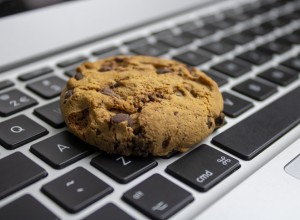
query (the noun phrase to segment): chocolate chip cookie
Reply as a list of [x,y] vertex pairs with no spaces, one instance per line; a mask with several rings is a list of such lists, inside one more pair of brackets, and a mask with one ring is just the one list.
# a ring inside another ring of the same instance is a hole
[[223,100],[216,83],[201,71],[176,61],[144,56],[116,56],[93,62],[86,62],[77,67],[77,74],[69,80],[61,95],[61,108],[66,124],[71,132],[88,143],[108,153],[144,156],[150,155],[163,156],[175,151],[184,152],[196,145],[209,135],[218,127],[223,124]]

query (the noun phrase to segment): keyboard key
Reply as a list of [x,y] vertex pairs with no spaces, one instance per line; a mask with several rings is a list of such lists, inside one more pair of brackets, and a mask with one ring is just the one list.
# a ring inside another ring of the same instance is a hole
[[65,126],[65,124],[61,111],[60,107],[59,100],[53,102],[37,108],[35,109],[34,110],[34,114],[36,115],[44,121],[52,126],[56,128],[61,128]]
[[294,127],[300,123],[300,102],[294,101],[299,99],[300,95],[300,87],[297,88],[255,113],[244,120],[235,125],[213,138],[212,142],[223,149],[245,160],[251,160],[278,139]]
[[215,54],[220,55],[224,54],[234,49],[235,46],[232,44],[228,42],[223,41],[221,40],[222,41],[210,43],[201,47],[200,48],[208,51]]
[[131,189],[124,193],[122,199],[152,219],[166,219],[170,217],[177,212],[190,203],[194,200],[192,194],[181,188],[175,184],[158,174],[154,174],[147,179],[142,182]]
[[56,216],[50,211],[42,204],[29,194],[27,194],[0,208],[0,219],[5,220],[10,220],[27,219],[36,220],[40,219],[47,220],[58,220],[60,219]]
[[63,73],[67,76],[70,77],[74,77],[77,72],[77,68],[73,69],[67,70]]
[[216,74],[211,71],[204,71],[207,75],[215,81],[218,85],[220,87],[228,83],[228,82],[227,78],[226,78],[222,76],[220,76]]
[[96,50],[92,52],[92,55],[103,58],[113,56],[120,54],[119,48],[115,46],[111,46],[111,47],[104,48]]
[[37,101],[31,97],[24,93],[16,89],[14,89],[0,94],[0,116],[8,116],[28,108],[33,106],[37,104]]
[[46,67],[39,69],[29,72],[22,74],[17,78],[22,81],[27,81],[31,79],[36,78],[43,75],[53,72],[53,69],[49,67]]
[[233,19],[227,18],[226,19],[218,21],[218,22],[211,23],[211,25],[218,29],[222,30],[226,29],[235,25],[236,23]]
[[138,157],[127,157],[118,155],[114,155],[100,154],[100,155],[92,159],[91,164],[95,167],[115,180],[120,183],[127,183],[146,172],[151,169],[157,166],[157,162],[153,158],[149,157],[144,158]]
[[193,66],[197,66],[206,62],[211,59],[210,58],[208,55],[202,54],[192,51],[188,51],[181,54],[175,56],[172,58],[180,61],[186,64]]
[[237,57],[247,61],[255,65],[261,65],[272,59],[272,54],[259,50],[251,50],[253,51],[248,51],[244,53],[237,56]]
[[4,81],[0,81],[0,90],[4,90],[5,89],[13,86],[15,84],[10,80],[2,80]]
[[296,57],[289,59],[286,61],[282,63],[281,64],[285,66],[295,70],[299,72],[300,72],[300,56],[299,56],[297,57]]
[[201,192],[206,192],[222,180],[228,176],[240,167],[239,161],[207,145],[201,145],[191,152],[185,155],[167,167],[166,172],[172,175],[176,178],[182,181],[186,184]]
[[259,101],[265,100],[265,99],[269,97],[273,94],[277,92],[277,90],[275,86],[263,83],[257,80],[253,79],[249,79],[233,87],[232,89],[239,92],[243,94]]
[[300,44],[300,34],[298,34],[295,32],[289,34],[287,35],[282,36],[284,37],[279,38],[280,40],[285,41],[288,43],[293,44]]
[[269,69],[259,74],[258,75],[258,76],[277,84],[283,86],[285,86],[291,83],[297,79],[298,79],[298,72],[291,69],[285,68],[281,66],[277,66],[279,67]]
[[61,169],[81,159],[90,154],[92,150],[90,146],[73,135],[67,131],[62,132],[57,134],[46,139],[31,146],[30,151],[40,158],[53,167],[57,169]]
[[143,46],[149,44],[148,40],[146,39],[148,38],[142,37],[141,38],[133,39],[134,40],[125,41],[124,44],[131,48],[135,48]]
[[44,193],[61,206],[69,212],[75,213],[81,210],[109,194],[113,191],[113,188],[108,185],[89,172],[85,169],[81,167],[77,167],[69,172],[54,180],[48,183],[42,187],[42,192]]
[[241,61],[237,59],[233,59],[235,60],[228,60],[213,66],[211,68],[216,70],[227,75],[235,78],[240,76],[250,71],[251,69],[251,65],[247,63]]
[[179,35],[175,35],[165,38],[158,40],[161,42],[171,47],[178,48],[184,46],[193,42],[193,38],[187,35],[183,34]]
[[66,81],[62,79],[55,76],[53,76],[46,78],[29,84],[28,83],[27,88],[44,98],[46,99],[50,99],[59,96],[66,83]]
[[272,27],[261,24],[261,25],[255,27],[248,30],[246,31],[249,32],[249,33],[254,35],[256,36],[260,36],[265,35],[273,31],[275,29],[273,28]]
[[235,34],[225,38],[225,40],[227,40],[235,44],[242,45],[243,45],[250,42],[254,40],[256,38],[252,35],[249,35],[245,33],[242,32],[242,33]]
[[165,29],[167,30],[158,31],[160,32],[153,33],[153,36],[157,39],[161,39],[170,37],[174,35],[173,31],[170,29]]
[[229,93],[225,92],[223,92],[222,95],[223,95],[224,105],[224,109],[223,111],[227,116],[232,117],[236,117],[240,115],[254,106],[252,103],[245,100],[237,97]]
[[96,211],[90,215],[83,219],[84,220],[97,220],[101,219],[110,220],[134,220],[134,218],[130,216],[118,207],[112,203],[109,203],[107,204]]
[[191,21],[190,22],[186,22],[178,25],[178,27],[181,31],[182,32],[183,32],[196,29],[198,27],[195,22]]
[[63,68],[68,67],[73,65],[78,64],[82,62],[87,60],[87,57],[83,56],[79,56],[77,57],[72,58],[59,62],[57,65],[58,67]]
[[0,185],[0,200],[7,196],[47,176],[47,172],[46,171],[20,152],[16,152],[0,160],[0,174],[1,178]]
[[160,43],[156,43],[154,44],[150,44],[140,47],[131,49],[132,52],[140,55],[157,56],[163,55],[169,51],[169,47]]
[[20,115],[15,117],[14,117],[0,123],[0,131],[1,129],[0,138],[0,142],[2,146],[8,149],[14,149],[45,135],[49,132],[43,127],[24,115]]
[[186,33],[192,35],[194,37],[199,38],[201,38],[199,39],[204,38],[215,33],[216,31],[215,29],[209,26],[202,26],[202,27],[192,30],[185,32]]
[[259,47],[260,50],[263,50],[267,52],[267,53],[276,54],[281,54],[291,49],[291,46],[285,42],[280,40],[275,40],[275,41],[268,43]]

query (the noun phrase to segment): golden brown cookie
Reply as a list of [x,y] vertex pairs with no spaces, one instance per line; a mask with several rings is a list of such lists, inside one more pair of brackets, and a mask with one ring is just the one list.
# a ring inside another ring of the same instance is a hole
[[202,72],[176,61],[144,56],[117,56],[94,62],[86,62],[77,68],[78,73],[69,80],[61,95],[61,109],[66,123],[70,131],[83,140],[90,144],[95,146],[104,151],[117,154],[145,156],[149,155],[162,156],[174,151],[184,152],[200,142],[210,134],[223,123],[223,100],[216,83]]

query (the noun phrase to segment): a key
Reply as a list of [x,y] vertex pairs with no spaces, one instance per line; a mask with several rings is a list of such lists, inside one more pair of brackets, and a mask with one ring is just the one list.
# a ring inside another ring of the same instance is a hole
[[153,158],[149,157],[145,158],[135,157],[129,157],[118,155],[114,155],[100,154],[100,155],[92,159],[91,164],[98,169],[112,178],[121,183],[127,183],[146,172],[151,169],[155,167],[157,163]]
[[28,95],[16,89],[12,89],[14,90],[7,91],[0,94],[0,116],[8,116],[23,110],[31,107],[37,104],[37,101]]
[[178,27],[181,31],[182,32],[183,32],[196,29],[198,27],[195,22],[191,21],[187,22],[186,22],[178,25]]
[[152,219],[166,219],[170,217],[177,212],[190,203],[194,200],[192,194],[181,188],[175,184],[158,174],[154,174],[145,180],[129,190],[123,194],[122,199]]
[[188,31],[185,33],[192,35],[194,37],[199,38],[201,38],[199,39],[204,38],[211,35],[215,33],[216,31],[215,29],[209,26],[204,26],[200,27],[196,29]]
[[227,40],[235,44],[242,45],[250,42],[254,40],[256,38],[252,35],[249,35],[245,33],[242,32],[242,33],[235,34],[225,38],[225,40]]
[[1,178],[0,185],[0,200],[7,196],[47,176],[47,172],[23,154],[19,152],[14,153],[1,159],[0,160],[0,174]]
[[69,77],[74,77],[77,72],[77,68],[73,69],[70,69],[65,71],[64,74]]
[[199,53],[192,51],[188,51],[181,54],[174,56],[173,58],[189,65],[193,66],[197,66],[206,62],[211,58],[207,55]]
[[4,90],[5,89],[13,86],[15,84],[10,80],[2,80],[4,81],[0,81],[0,90]]
[[243,62],[237,59],[233,59],[235,60],[229,60],[223,61],[223,62],[213,66],[211,68],[216,70],[229,76],[234,77],[238,77],[250,71],[251,70],[251,66],[249,63]]
[[171,47],[178,48],[184,46],[193,42],[193,38],[188,35],[182,34],[180,35],[173,35],[173,36],[161,39],[160,38],[160,42],[161,42]]
[[82,167],[78,167],[48,183],[42,187],[42,192],[44,193],[61,206],[69,212],[75,213],[83,209],[96,201],[97,201],[109,194],[113,191],[113,188],[108,185],[91,173]]
[[47,220],[59,220],[59,218],[55,215],[53,213],[37,200],[29,194],[25,194],[25,195],[19,198],[0,208],[0,219],[5,220],[10,220],[27,219],[36,220],[40,219]]
[[138,54],[142,55],[155,56],[159,56],[164,54],[168,52],[169,51],[169,47],[160,43],[156,43],[154,44],[150,44],[140,47],[131,49],[132,52]]
[[283,86],[285,86],[291,83],[297,79],[298,79],[298,72],[294,70],[287,68],[282,67],[284,66],[277,66],[279,67],[269,69],[259,74],[258,75],[258,76],[277,84]]
[[134,220],[134,218],[130,216],[125,212],[121,209],[112,203],[109,203],[107,204],[96,211],[90,215],[83,219],[84,220],[97,220],[101,219],[110,220]]
[[67,131],[62,132],[57,134],[46,139],[31,146],[30,151],[39,157],[54,168],[59,169],[63,168],[83,158],[91,153],[91,147]]
[[62,90],[66,83],[66,81],[60,78],[55,76],[53,76],[34,82],[27,85],[27,88],[44,98],[46,99],[50,99],[59,96]]
[[300,87],[297,88],[286,94],[257,112],[213,138],[212,142],[227,151],[245,160],[251,160],[278,139],[294,127],[300,123],[300,102],[296,101],[300,96]]
[[59,100],[53,102],[37,108],[35,109],[34,110],[34,114],[36,115],[44,121],[52,126],[56,128],[61,128],[65,126],[65,124],[61,111],[59,103]]
[[165,29],[167,30],[162,30],[158,32],[154,33],[153,32],[153,36],[157,39],[161,39],[170,37],[174,35],[173,31],[170,29]]
[[223,40],[220,40],[222,41],[210,43],[201,47],[200,48],[208,51],[217,55],[221,55],[226,53],[234,49],[235,46],[232,44]]
[[260,36],[265,35],[273,31],[275,29],[267,25],[263,24],[260,25],[255,27],[248,30],[247,31],[252,34],[255,35]]
[[42,68],[29,72],[22,74],[17,78],[22,81],[27,81],[31,79],[36,78],[43,75],[53,72],[53,69],[49,67],[46,67]]
[[253,51],[248,51],[242,54],[238,55],[238,57],[251,63],[255,65],[261,65],[272,59],[272,54],[259,50],[251,50]]
[[277,90],[275,86],[269,84],[263,83],[257,80],[253,79],[249,79],[233,87],[232,89],[252,98],[257,100],[260,101],[264,100],[272,95],[277,92]]
[[267,53],[276,54],[281,54],[289,50],[290,50],[291,46],[285,42],[280,40],[275,40],[275,41],[268,43],[259,47],[258,48],[267,52]]
[[63,68],[64,68],[77,64],[87,60],[87,57],[83,56],[78,56],[76,57],[75,57],[62,61],[57,64],[58,67]]
[[130,48],[135,48],[143,46],[149,44],[148,40],[146,39],[148,38],[140,37],[142,38],[132,39],[134,40],[125,41],[124,44],[128,46]]
[[115,46],[110,46],[112,47],[101,48],[103,49],[94,50],[92,53],[92,55],[96,56],[100,58],[106,58],[104,57],[114,56],[120,54],[119,48]]
[[198,191],[203,192],[207,191],[236,170],[240,167],[239,161],[219,151],[212,148],[207,145],[201,145],[191,152],[185,155],[170,165],[166,168],[166,172],[172,175]]
[[49,132],[43,127],[37,123],[26,116],[24,115],[20,115],[15,117],[14,117],[0,123],[0,142],[2,146],[8,149],[14,149],[45,135]]
[[300,44],[300,34],[297,34],[297,32],[293,32],[287,35],[282,36],[284,37],[279,38],[280,40],[285,41],[288,43],[293,44]]
[[282,63],[281,64],[287,67],[295,70],[299,72],[300,72],[300,56],[296,57],[294,57],[287,60]]
[[211,71],[204,71],[207,75],[213,79],[218,85],[220,87],[228,83],[228,81],[226,77],[220,76],[216,74]]
[[223,92],[222,95],[223,95],[224,105],[224,110],[223,110],[226,115],[230,117],[236,117],[240,115],[246,111],[253,107],[253,104],[250,102],[243,99],[237,97],[229,93],[225,92]]
[[218,22],[211,23],[211,25],[218,29],[222,30],[226,29],[235,25],[236,23],[233,19],[229,18],[226,18],[226,19],[218,21]]

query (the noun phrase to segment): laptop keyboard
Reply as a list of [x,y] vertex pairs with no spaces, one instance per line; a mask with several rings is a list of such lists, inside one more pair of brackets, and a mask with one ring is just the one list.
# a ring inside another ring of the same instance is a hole
[[[251,173],[247,168],[246,162],[259,157],[264,150],[300,123],[300,105],[298,101],[300,94],[299,80],[300,64],[299,46],[300,40],[300,1],[279,0],[275,1],[256,2],[241,5],[213,14],[179,22],[174,26],[152,31],[146,36],[141,36],[137,30],[136,37],[123,40],[121,44],[89,49],[89,54],[82,54],[61,59],[29,71],[21,72],[14,78],[0,80],[0,174],[0,219],[97,219],[104,216],[105,219],[175,219],[190,218],[214,202],[232,188],[229,184],[231,179],[235,186]],[[224,111],[227,123],[198,147],[184,154],[172,154],[162,158],[152,158],[126,157],[118,155],[107,155],[86,144],[67,131],[59,106],[59,95],[68,78],[76,75],[76,65],[87,60],[93,60],[119,54],[160,56],[174,59],[203,70],[216,81],[220,88],[224,99]],[[198,203],[201,209],[189,215],[189,207],[198,207]],[[240,172],[245,172],[238,177],[232,177]],[[210,191],[214,191],[214,196],[210,197]],[[204,198],[209,198],[207,204]],[[58,70],[62,75],[57,74]]]

